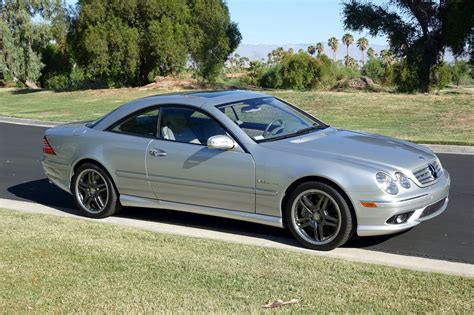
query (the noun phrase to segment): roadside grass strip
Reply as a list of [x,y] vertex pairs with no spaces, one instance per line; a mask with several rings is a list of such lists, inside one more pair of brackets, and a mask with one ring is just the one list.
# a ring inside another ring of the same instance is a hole
[[289,251],[156,233],[130,228],[70,218],[26,213],[0,209],[0,310],[7,313],[30,312],[72,312],[91,313],[106,312],[147,313],[168,311],[182,313],[255,313],[268,312],[261,307],[270,301],[298,299],[298,303],[278,307],[279,312],[317,313],[326,312],[434,312],[474,313],[474,279],[352,262]]

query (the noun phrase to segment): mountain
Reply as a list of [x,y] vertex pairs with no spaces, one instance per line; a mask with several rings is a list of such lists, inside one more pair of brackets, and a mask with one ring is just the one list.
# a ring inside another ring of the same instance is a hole
[[[286,44],[282,45],[270,44],[242,44],[236,49],[235,53],[240,55],[240,56],[249,58],[251,60],[267,60],[267,54],[278,47],[282,47],[286,50],[292,48],[296,53],[300,48],[306,51],[308,46],[317,44],[316,43],[310,44],[306,44],[302,43],[300,44]],[[361,60],[362,56],[360,51],[355,44],[350,46],[349,51],[350,56],[357,60]],[[339,42],[339,47],[336,54],[336,59],[343,60],[346,53],[346,47]],[[373,44],[369,44],[368,47],[372,47],[378,55],[381,50],[388,49],[388,46]],[[326,54],[332,59],[332,52],[329,46],[325,42],[324,53]],[[452,61],[453,57],[451,53],[447,52],[445,55],[445,61]],[[367,59],[367,56],[364,57]]]

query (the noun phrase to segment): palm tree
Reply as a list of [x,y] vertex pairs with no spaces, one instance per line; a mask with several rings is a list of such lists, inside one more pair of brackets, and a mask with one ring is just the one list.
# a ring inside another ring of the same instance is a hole
[[308,45],[307,51],[311,56],[315,56],[314,55],[316,51],[316,50],[315,46],[311,45],[309,47]]
[[366,49],[368,45],[368,41],[367,38],[363,37],[360,37],[357,42],[357,46],[360,50],[362,55],[362,64],[365,64],[365,57],[364,52]]
[[346,60],[348,60],[349,54],[349,46],[353,44],[354,40],[353,36],[351,34],[347,33],[345,34],[344,34],[342,38],[342,42],[346,45]]
[[376,53],[374,49],[371,46],[369,49],[368,47],[367,54],[368,58],[371,59],[369,58],[374,58],[376,57]]
[[336,54],[338,47],[338,42],[337,38],[333,37],[332,37],[328,39],[328,44],[331,49],[333,52],[333,60],[335,63],[336,59]]
[[322,54],[324,51],[324,47],[323,43],[320,42],[316,44],[316,50],[318,54],[318,56]]
[[393,57],[392,53],[388,50],[381,50],[380,53],[380,59],[382,63],[382,64],[387,65],[392,63],[393,61]]

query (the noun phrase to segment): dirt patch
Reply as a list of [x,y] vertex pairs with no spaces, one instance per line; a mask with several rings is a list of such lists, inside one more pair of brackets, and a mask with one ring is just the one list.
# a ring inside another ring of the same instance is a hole
[[334,86],[332,90],[340,91],[345,89],[364,90],[376,91],[377,92],[383,91],[382,87],[374,83],[372,79],[366,76],[362,76],[360,77],[345,79],[343,79],[337,82],[335,86]]
[[169,90],[189,90],[216,89],[242,89],[242,87],[237,86],[233,85],[229,85],[213,83],[204,83],[192,78],[183,79],[177,78],[170,76],[157,76],[153,82],[144,86],[139,89],[144,90],[154,89]]

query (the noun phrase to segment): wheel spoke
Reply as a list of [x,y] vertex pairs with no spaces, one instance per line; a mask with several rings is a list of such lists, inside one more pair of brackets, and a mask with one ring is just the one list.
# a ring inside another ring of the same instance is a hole
[[299,223],[303,222],[308,221],[310,220],[310,216],[306,216],[304,217],[303,217],[296,219],[296,222]]
[[320,240],[318,234],[317,222],[313,220],[310,220],[309,222],[311,227],[313,231],[314,237],[315,240],[318,241]]
[[299,225],[299,228],[302,229],[303,229],[311,225],[310,220],[309,220],[305,222],[304,223]]
[[325,220],[333,223],[338,223],[339,219],[338,221],[338,218],[333,217],[329,215],[324,212],[323,211],[323,216]]
[[98,195],[94,197],[94,201],[100,210],[101,209],[104,207],[104,204],[100,196],[99,197]]
[[325,197],[324,196],[324,200],[320,208],[320,209],[323,213],[327,208],[329,202],[329,198]]
[[88,187],[88,185],[82,181],[80,181],[79,184],[79,188],[87,189]]
[[86,200],[85,198],[84,204],[85,206],[90,208],[91,206],[91,202],[93,201],[93,197],[90,195],[86,195]]
[[309,215],[312,215],[313,213],[313,211],[309,208],[307,206],[301,199],[299,202],[299,203],[308,214],[309,212]]
[[314,207],[314,205],[309,199],[307,196],[302,196],[304,197],[301,197],[302,202],[309,208],[310,208],[310,209]]
[[318,240],[320,241],[324,240],[324,231],[323,229],[324,225],[323,223],[319,223],[317,227],[318,235]]
[[315,207],[317,209],[321,209],[321,206],[324,201],[327,198],[323,195],[321,195],[320,198],[317,203]]

